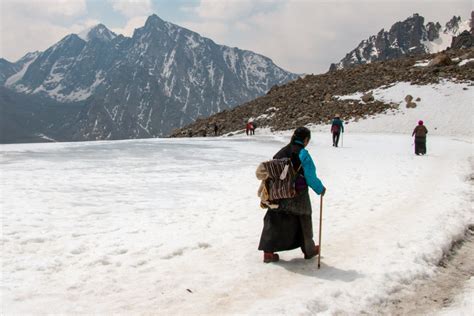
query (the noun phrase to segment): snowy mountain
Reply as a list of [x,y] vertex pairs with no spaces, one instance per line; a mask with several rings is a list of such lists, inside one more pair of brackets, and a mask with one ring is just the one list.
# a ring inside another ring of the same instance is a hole
[[423,17],[415,13],[413,16],[408,18],[404,21],[395,23],[389,31],[381,30],[378,33],[361,42],[355,49],[350,52],[340,61],[330,66],[330,71],[332,71],[357,65],[397,58],[410,55],[429,53],[436,53],[446,49],[450,46],[453,36],[457,36],[466,30],[470,30],[470,20],[463,21],[460,17],[455,16],[442,27],[439,22],[434,23],[430,22],[425,25]]
[[264,94],[274,85],[292,80],[298,77],[276,66],[270,59],[252,52],[220,45],[194,32],[162,20],[153,14],[147,20],[144,26],[136,30],[131,38],[115,34],[100,24],[78,35],[71,34],[24,64],[20,71],[7,63],[1,69],[6,87],[20,93],[45,97],[64,103],[85,101],[86,105],[78,119],[70,124],[74,127],[74,140],[113,139],[151,137],[166,135],[172,130],[196,119],[227,109]]

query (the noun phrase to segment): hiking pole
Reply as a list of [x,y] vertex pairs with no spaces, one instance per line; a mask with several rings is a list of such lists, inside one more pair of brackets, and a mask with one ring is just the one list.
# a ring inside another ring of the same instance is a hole
[[343,134],[345,133],[342,133],[341,136],[341,147],[343,147]]
[[323,195],[321,195],[320,198],[320,214],[319,231],[319,247],[318,264],[318,269],[320,269],[321,250],[321,245],[322,227],[322,219],[323,201]]

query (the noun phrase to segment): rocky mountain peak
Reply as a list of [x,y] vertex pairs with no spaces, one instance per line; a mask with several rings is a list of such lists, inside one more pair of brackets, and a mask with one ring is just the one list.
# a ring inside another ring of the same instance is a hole
[[461,21],[461,17],[459,16],[454,16],[446,23],[445,27],[444,32],[451,32],[454,34],[458,33]]
[[360,42],[360,44],[337,63],[331,64],[330,71],[338,70],[358,65],[398,58],[401,58],[408,55],[417,55],[429,53],[434,53],[442,51],[449,47],[453,37],[458,35],[469,28],[467,21],[463,21],[460,16],[455,16],[448,21],[443,28],[439,22],[428,22],[425,26],[425,20],[423,16],[416,13],[402,21],[397,22],[387,31],[381,30],[378,34]]
[[155,14],[151,14],[147,19],[145,23],[144,28],[148,30],[156,29],[160,29],[167,23]]

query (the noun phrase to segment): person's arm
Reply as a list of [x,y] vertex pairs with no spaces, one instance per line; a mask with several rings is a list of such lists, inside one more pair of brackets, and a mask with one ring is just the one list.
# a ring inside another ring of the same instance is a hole
[[414,130],[413,129],[412,137],[416,134],[417,128],[416,126]]
[[343,121],[340,121],[341,129],[342,133],[344,133],[344,126]]
[[319,195],[323,193],[326,190],[321,181],[316,174],[316,168],[313,161],[311,157],[306,149],[301,149],[299,156],[304,172],[304,175],[307,185],[313,189],[313,191]]

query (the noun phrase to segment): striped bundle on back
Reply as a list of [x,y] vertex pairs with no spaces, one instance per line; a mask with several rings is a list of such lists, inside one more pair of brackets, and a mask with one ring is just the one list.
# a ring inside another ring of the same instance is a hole
[[293,168],[291,161],[291,159],[287,158],[281,159],[274,159],[263,163],[269,175],[267,182],[270,198],[270,200],[274,201],[276,200],[295,197],[296,193],[295,186],[295,181],[296,173]]

